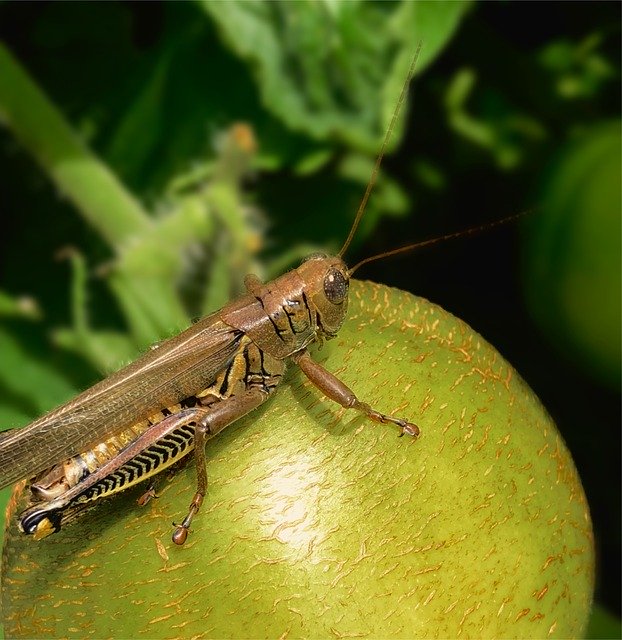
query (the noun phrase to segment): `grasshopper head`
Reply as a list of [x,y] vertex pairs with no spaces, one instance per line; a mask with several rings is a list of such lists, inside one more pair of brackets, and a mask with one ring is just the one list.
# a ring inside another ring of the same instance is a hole
[[320,331],[325,337],[330,338],[335,336],[344,322],[348,307],[349,273],[346,265],[341,258],[318,253],[307,256],[298,270],[305,283],[305,294],[315,312],[317,324]]

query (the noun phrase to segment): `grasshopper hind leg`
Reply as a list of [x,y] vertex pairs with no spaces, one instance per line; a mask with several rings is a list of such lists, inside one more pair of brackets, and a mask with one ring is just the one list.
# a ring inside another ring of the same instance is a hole
[[204,498],[207,488],[206,458],[205,455],[206,431],[209,432],[209,418],[205,417],[196,427],[195,431],[194,454],[197,473],[197,488],[189,507],[188,512],[181,524],[177,524],[173,523],[175,530],[172,536],[172,540],[175,544],[180,545],[184,544],[187,539],[189,528],[193,518],[199,510]]
[[197,477],[197,488],[184,519],[180,524],[174,524],[175,530],[171,538],[175,544],[182,545],[186,542],[192,520],[201,507],[207,488],[207,481],[205,447],[206,442],[230,424],[259,406],[266,400],[279,383],[284,371],[284,363],[262,351],[250,342],[243,345],[219,387],[229,395],[213,403],[202,411],[196,422],[195,432],[194,453]]
[[30,509],[24,512],[19,519],[18,526],[21,532],[33,536],[35,540],[43,539],[49,535],[60,531],[64,513],[62,508],[54,509]]
[[194,453],[197,477],[197,489],[189,506],[188,513],[180,524],[174,524],[175,528],[172,539],[175,544],[181,545],[185,543],[187,539],[191,522],[202,504],[207,488],[207,481],[205,447],[206,441],[231,423],[257,407],[267,399],[269,391],[256,387],[252,387],[243,394],[238,396],[233,396],[212,405],[205,416],[198,421],[195,431],[195,438]]

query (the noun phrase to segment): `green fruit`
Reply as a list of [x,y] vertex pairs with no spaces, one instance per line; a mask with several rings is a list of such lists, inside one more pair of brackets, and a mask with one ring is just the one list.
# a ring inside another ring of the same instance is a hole
[[620,259],[621,249],[621,212],[620,177],[622,173],[621,122],[606,122],[586,130],[568,147],[550,172],[542,193],[542,206],[533,219],[526,243],[524,288],[532,314],[552,342],[594,377],[615,389],[619,389],[621,377],[621,295],[622,287]]
[[421,428],[421,438],[397,437],[397,429],[367,421],[328,402],[294,369],[277,395],[255,413],[233,425],[207,445],[209,491],[186,546],[179,548],[170,543],[171,520],[182,518],[193,491],[194,475],[192,465],[160,487],[161,497],[140,510],[134,503],[137,494],[122,496],[98,507],[58,534],[36,543],[17,535],[13,521],[5,546],[2,591],[6,637],[206,637],[210,638],[283,637],[486,638],[490,637],[561,638],[581,636],[592,602],[594,559],[592,531],[587,503],[572,460],[553,422],[527,386],[493,348],[462,322],[427,301],[375,284],[353,282],[349,319],[338,337],[314,356],[377,408],[414,420]]

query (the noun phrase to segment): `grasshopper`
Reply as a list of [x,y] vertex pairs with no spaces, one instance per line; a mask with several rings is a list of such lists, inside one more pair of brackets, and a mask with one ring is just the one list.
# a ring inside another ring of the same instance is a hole
[[[0,488],[26,477],[30,478],[30,504],[18,518],[18,528],[38,540],[58,531],[92,503],[155,476],[194,451],[197,479],[197,488],[183,521],[174,527],[173,542],[181,545],[187,540],[191,522],[201,507],[207,488],[205,442],[267,400],[278,387],[288,362],[296,365],[324,395],[346,408],[357,410],[374,422],[397,424],[402,435],[419,436],[419,427],[405,419],[386,415],[358,399],[352,390],[311,358],[308,348],[312,343],[335,337],[347,316],[349,278],[364,261],[350,270],[342,259],[360,222],[416,63],[420,46],[414,57],[362,201],[346,241],[336,256],[312,254],[297,268],[266,284],[251,274],[244,279],[247,294],[221,308],[66,403],[23,428],[0,433]],[[379,256],[409,250],[414,244]]]
[[[358,410],[375,422],[397,424],[403,433],[418,436],[418,426],[404,419],[388,416],[363,403],[346,385],[311,358],[307,348],[313,341],[334,338],[345,320],[350,272],[340,257],[315,254],[306,259],[299,267],[266,284],[249,275],[245,282],[248,294],[232,302],[73,399],[24,428],[5,433],[0,441],[0,482],[4,486],[30,474],[32,503],[19,517],[19,530],[39,539],[57,531],[89,503],[132,486],[171,466],[194,449],[198,486],[183,522],[175,527],[173,542],[184,544],[191,522],[201,505],[206,491],[205,442],[267,400],[281,381],[287,360],[294,363],[324,395],[346,408]],[[50,467],[50,460],[63,461]]]

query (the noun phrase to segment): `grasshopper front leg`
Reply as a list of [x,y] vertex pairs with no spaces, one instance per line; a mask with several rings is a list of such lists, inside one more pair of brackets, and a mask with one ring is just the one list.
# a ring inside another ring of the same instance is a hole
[[309,352],[305,349],[292,356],[293,361],[297,364],[310,381],[329,398],[347,409],[351,408],[359,411],[375,422],[384,424],[393,423],[400,427],[402,435],[406,434],[416,437],[420,434],[419,428],[414,424],[400,418],[396,418],[380,413],[369,405],[360,401],[348,386],[312,359]]

